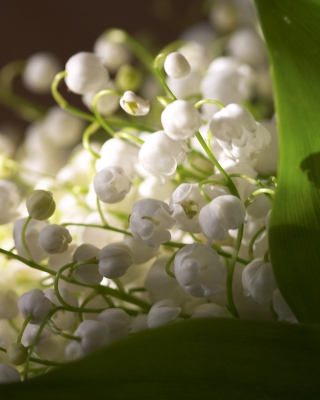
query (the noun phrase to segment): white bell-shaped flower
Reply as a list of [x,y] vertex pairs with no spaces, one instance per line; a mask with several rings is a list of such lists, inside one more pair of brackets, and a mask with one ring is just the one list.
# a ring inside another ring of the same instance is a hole
[[45,227],[40,231],[39,236],[38,243],[43,250],[48,253],[51,254],[61,253],[67,250],[68,244],[72,242],[72,238],[68,229],[60,225],[54,224]]
[[245,295],[250,296],[254,299],[257,303],[264,304],[268,302],[272,299],[274,289],[277,287],[272,268],[271,263],[265,261],[261,258],[256,258],[247,265],[244,269],[242,273],[242,283]]
[[4,364],[0,364],[0,384],[4,384],[9,383],[21,381],[20,373],[14,368],[8,365]]
[[124,275],[127,270],[132,264],[132,253],[130,247],[124,243],[112,243],[102,248],[99,254],[99,271],[101,275],[107,278],[111,279],[115,279],[120,277]]
[[149,101],[144,100],[133,92],[131,91],[126,91],[120,100],[120,105],[123,110],[129,114],[133,116],[142,116],[147,115],[150,109],[150,105]]
[[[99,171],[106,167],[113,166],[120,166],[123,170],[125,175],[132,179],[135,173],[134,165],[138,160],[138,155],[139,149],[131,144],[125,141],[118,138],[111,138],[105,142],[101,148],[100,152],[101,158],[96,161],[96,167],[97,171]],[[127,162],[123,163],[124,158]]]
[[90,320],[86,320],[81,322],[78,327],[74,333],[74,336],[81,338],[81,342],[74,342],[79,349],[79,352],[82,357],[108,344],[109,340],[109,329],[107,325],[99,321]]
[[[272,203],[271,202],[264,194],[260,194],[260,195],[255,196],[251,204],[248,205],[247,210],[247,214],[253,218],[259,219],[261,218],[265,218],[268,212],[270,211]],[[248,198],[253,192],[259,189],[260,188],[254,185],[248,184],[247,185],[244,191],[244,198]]]
[[23,344],[19,343],[12,343],[8,346],[7,350],[7,354],[11,363],[15,365],[19,365],[24,364],[26,360],[28,355],[28,351],[26,347]]
[[19,312],[18,307],[18,299],[17,295],[13,290],[7,289],[2,289],[0,292],[0,319],[8,319],[8,320],[12,319],[17,316],[18,312]]
[[122,339],[128,336],[130,332],[131,326],[131,317],[123,310],[119,308],[110,308],[105,310],[98,315],[97,320],[107,325],[109,329],[109,343]]
[[224,265],[221,262],[218,255],[215,250],[208,246],[203,246],[197,243],[187,245],[178,251],[175,257],[174,264],[174,270],[177,281],[185,291],[185,292],[194,297],[202,298],[203,297],[210,297],[224,290],[225,278],[226,274]]
[[78,247],[73,255],[73,261],[80,263],[88,261],[88,263],[80,266],[73,271],[73,275],[76,280],[80,282],[92,285],[99,284],[103,278],[99,271],[99,266],[96,264],[90,263],[90,260],[97,260],[99,255],[100,249],[94,245],[88,244],[83,244]]
[[271,140],[271,133],[264,127],[255,121],[250,112],[243,107],[237,104],[229,104],[229,105],[216,113],[214,115],[210,123],[210,128],[217,141],[224,150],[227,156],[235,160],[250,159],[252,154],[262,151],[266,147],[268,146]]
[[124,64],[130,61],[131,55],[127,48],[123,44],[114,42],[110,40],[110,35],[108,30],[99,36],[94,45],[94,52],[102,59],[103,63],[108,70],[113,73],[120,67]]
[[0,183],[0,225],[10,222],[18,216],[17,209],[21,200],[21,196],[18,188],[16,184],[8,180],[2,180],[1,178]]
[[174,225],[175,221],[171,215],[172,213],[168,205],[164,202],[154,199],[146,198],[135,203],[133,207],[130,219],[130,228],[134,237],[151,247],[156,247],[163,243],[170,241],[171,237],[169,230]]
[[81,52],[72,56],[67,62],[65,68],[67,75],[65,79],[66,84],[71,91],[77,94],[84,94],[90,92],[97,92],[99,88],[109,80],[109,73],[102,63],[101,59],[95,54],[87,52]]
[[172,299],[163,299],[152,306],[149,312],[148,317],[148,328],[155,328],[159,326],[163,325],[176,319],[179,315],[181,311],[181,308],[176,306]]
[[203,206],[205,206],[207,203],[204,198],[200,193],[198,189],[198,185],[196,184],[182,183],[184,184],[179,185],[176,189],[172,194],[169,205],[173,212],[173,216],[176,221],[176,226],[180,229],[189,232],[196,233],[200,233],[201,229],[198,220],[199,212]]
[[41,323],[48,313],[52,307],[50,300],[46,298],[43,291],[39,289],[34,289],[25,293],[19,298],[18,303],[18,307],[21,314],[26,319],[29,315],[33,317],[29,320],[30,324],[37,324]]
[[223,195],[215,198],[201,209],[199,215],[199,223],[202,231],[209,243],[215,240],[221,241],[227,238],[229,228],[230,229],[237,229],[245,222],[246,212],[245,208],[240,199],[232,195]]
[[177,52],[173,52],[169,54],[166,57],[164,64],[164,69],[167,75],[172,78],[177,79],[187,76],[190,73],[191,69],[190,65],[187,60],[181,53]]
[[202,77],[199,73],[195,71],[191,71],[187,76],[177,79],[172,78],[168,76],[166,79],[166,82],[171,91],[174,93],[177,99],[184,99],[188,97],[196,94],[200,92],[200,85]]
[[81,139],[83,132],[85,128],[85,124],[80,118],[69,113],[57,106],[53,106],[55,107],[50,108],[44,120],[44,129],[43,134],[50,144],[60,149],[64,148],[68,148],[78,143]]
[[[35,262],[39,262],[49,255],[40,247],[38,243],[39,235],[40,230],[48,225],[48,221],[38,221],[32,218],[28,225],[26,230],[25,237],[26,243],[28,247],[32,257]],[[22,244],[22,230],[24,225],[26,221],[26,217],[15,221],[13,231],[13,237],[16,249],[18,253],[21,257],[28,258],[25,252],[24,248]]]
[[171,178],[175,176],[177,165],[184,162],[188,148],[184,142],[179,140],[173,140],[163,131],[158,131],[146,137],[145,141],[140,150],[139,155],[139,159],[142,166],[151,174],[159,178],[164,184],[164,178]]
[[127,176],[124,173],[123,168],[115,166],[111,166],[103,169],[96,174],[94,178],[93,184],[95,193],[102,202],[111,204],[119,202],[123,200],[130,190],[131,186],[131,182]]
[[[51,319],[57,328],[63,330],[71,330],[76,320],[77,314],[73,312],[64,310],[59,310],[53,315]],[[78,307],[78,300],[76,296],[69,290],[63,287],[59,288],[59,292],[64,301],[73,307]],[[45,297],[49,299],[51,303],[56,306],[60,306],[61,304],[55,293],[54,289],[51,288],[44,291]]]
[[194,136],[195,132],[199,129],[202,123],[200,114],[197,109],[193,107],[194,106],[187,101],[183,100],[176,100],[168,105],[164,110],[161,115],[161,122],[164,130],[167,135],[173,140],[179,141],[188,139]]
[[195,307],[192,311],[191,316],[192,319],[203,318],[227,318],[228,316],[226,312],[222,306],[214,303],[206,303]]
[[275,289],[273,293],[272,302],[275,313],[278,315],[278,320],[280,321],[284,321],[293,323],[297,323],[298,321],[288,304],[283,297],[279,289]]
[[45,52],[40,52],[33,55],[27,59],[26,65],[22,74],[22,79],[25,86],[31,91],[37,93],[50,93],[51,84],[56,74],[62,69],[61,65],[59,61],[53,54]]
[[[222,104],[227,105],[233,103],[241,103],[252,95],[253,88],[254,76],[252,70],[249,65],[244,64],[232,57],[219,57],[212,62],[209,67],[207,73],[202,80],[200,87],[204,99],[213,99],[221,102]],[[202,108],[203,117],[208,120],[212,117],[213,114],[219,111],[219,107],[213,104],[204,104]]]

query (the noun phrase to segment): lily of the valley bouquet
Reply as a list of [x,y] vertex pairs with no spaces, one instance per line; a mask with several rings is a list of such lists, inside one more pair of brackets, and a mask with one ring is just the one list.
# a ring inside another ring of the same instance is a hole
[[[275,278],[268,237],[273,200],[277,187],[278,138],[267,55],[261,33],[256,24],[253,11],[247,2],[214,2],[209,21],[191,28],[155,56],[124,31],[110,28],[98,38],[91,51],[73,54],[62,68],[56,57],[48,53],[35,54],[21,64],[11,63],[5,69],[15,68],[27,89],[40,94],[51,91],[57,104],[45,111],[39,106],[17,97],[11,90],[11,82],[3,82],[2,91],[16,99],[13,106],[30,123],[23,142],[17,145],[10,130],[1,132],[0,229],[1,249],[0,328],[0,382],[28,381],[35,377],[97,352],[163,326],[174,329],[187,320],[203,319],[230,320],[242,319],[276,321],[289,327],[299,322]],[[82,99],[83,107],[71,105],[77,97]]]

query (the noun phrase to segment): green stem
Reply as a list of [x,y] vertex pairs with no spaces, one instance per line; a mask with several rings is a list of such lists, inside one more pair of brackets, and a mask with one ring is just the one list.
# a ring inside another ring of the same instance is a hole
[[269,194],[274,195],[275,193],[275,191],[271,189],[266,188],[262,188],[255,191],[248,197],[244,203],[244,205],[246,208],[254,201],[255,197],[261,194]]
[[87,227],[98,228],[112,231],[125,234],[125,235],[132,236],[132,235],[130,232],[120,229],[107,225],[88,224],[82,223],[78,223],[69,222],[60,224],[62,226],[82,226]]
[[119,137],[121,139],[127,139],[131,141],[135,142],[140,145],[143,145],[145,141],[129,133],[120,131],[115,134],[115,137]]
[[95,116],[100,125],[113,137],[115,134],[114,130],[110,127],[109,123],[103,118],[98,109],[97,105],[100,98],[110,94],[115,94],[119,95],[120,93],[113,90],[102,90],[95,95],[92,101],[92,102],[91,106]]
[[17,60],[10,62],[0,69],[0,86],[6,90],[11,91],[12,89],[12,83],[15,77],[21,74],[25,68],[26,64],[26,60]]
[[205,100],[201,100],[194,104],[194,107],[197,108],[198,108],[205,104],[212,104],[216,105],[221,109],[225,108],[225,105],[222,103],[216,100],[209,100],[203,99]]
[[166,264],[165,270],[168,275],[173,278],[176,278],[175,274],[170,270],[170,267],[177,253],[176,251],[168,260]]
[[266,230],[266,226],[263,226],[254,234],[249,243],[248,250],[248,255],[251,260],[254,259],[253,247],[255,242],[260,235]]
[[67,76],[67,72],[66,71],[62,71],[57,74],[53,80],[51,87],[51,92],[53,97],[59,106],[63,109],[87,121],[91,122],[95,122],[95,117],[88,113],[82,111],[70,105],[67,101],[61,94],[58,90],[59,83]]
[[82,140],[83,146],[86,150],[90,152],[96,159],[100,159],[100,155],[93,150],[90,144],[90,136],[96,132],[100,126],[97,122],[94,122],[88,126],[84,132]]
[[30,251],[26,241],[26,231],[29,224],[32,218],[30,215],[26,220],[23,226],[21,233],[21,239],[23,248],[27,258],[30,260],[33,260],[33,258]]
[[32,315],[28,315],[26,319],[24,321],[21,328],[17,338],[17,343],[21,343],[21,340],[24,332],[26,328],[30,321],[33,317]]
[[176,97],[168,86],[160,71],[160,69],[159,64],[161,59],[166,57],[168,55],[162,53],[157,56],[154,61],[154,71],[159,80],[161,84],[171,97],[173,100],[177,100],[177,98]]
[[101,206],[100,200],[98,196],[97,195],[96,200],[97,208],[102,222],[104,226],[108,226],[108,224],[103,213]]
[[225,184],[228,188],[231,194],[236,196],[236,197],[240,198],[238,191],[235,186],[232,180],[225,170],[222,168],[218,161],[213,154],[211,150],[205,142],[201,135],[199,131],[195,133],[195,135],[197,139],[203,148],[207,155],[209,159],[218,170],[224,178],[225,180]]

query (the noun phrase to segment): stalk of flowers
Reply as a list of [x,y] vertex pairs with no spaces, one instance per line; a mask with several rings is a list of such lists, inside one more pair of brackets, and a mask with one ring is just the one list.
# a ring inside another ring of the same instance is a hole
[[[160,53],[154,60],[154,75],[163,88],[157,99],[139,94],[140,85],[148,93],[146,81],[141,83],[141,73],[132,68],[122,69],[135,53],[150,69],[151,56],[123,31],[113,30],[99,37],[92,53],[82,52],[74,55],[66,62],[65,71],[33,75],[33,71],[46,65],[46,58],[36,65],[36,57],[28,61],[22,76],[31,90],[46,91],[52,78],[52,94],[58,105],[30,126],[23,148],[23,156],[3,156],[3,173],[7,173],[0,182],[1,225],[1,249],[5,282],[0,293],[0,316],[6,324],[0,329],[3,381],[28,378],[51,367],[79,358],[134,333],[187,319],[212,317],[272,319],[292,322],[296,320],[276,285],[269,256],[267,234],[273,196],[276,189],[276,165],[267,163],[269,151],[275,147],[276,135],[258,122],[242,103],[249,98],[255,70],[266,66],[263,53],[257,67],[255,56],[238,54],[230,43],[230,57],[217,57],[209,64],[205,57],[190,57],[197,48],[191,40],[171,53]],[[85,112],[68,103],[58,89],[63,80],[70,91],[82,97],[89,110]],[[103,142],[96,140],[98,130],[105,138]],[[200,43],[205,54],[208,49]]]

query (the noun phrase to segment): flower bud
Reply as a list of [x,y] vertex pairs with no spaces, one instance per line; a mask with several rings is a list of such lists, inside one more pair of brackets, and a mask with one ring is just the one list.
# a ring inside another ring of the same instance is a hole
[[39,236],[38,243],[42,249],[46,252],[50,254],[61,253],[67,250],[68,244],[72,242],[72,238],[68,230],[64,227],[56,224],[51,225],[47,226],[41,230]]
[[130,228],[133,235],[136,239],[141,241],[147,245],[152,247],[156,247],[170,240],[171,236],[169,229],[173,226],[175,221],[171,216],[172,213],[168,205],[164,202],[158,200],[148,198],[137,201],[133,206],[130,221]]
[[107,325],[109,329],[109,343],[119,340],[128,336],[130,332],[131,324],[131,318],[124,310],[117,308],[108,308],[98,315],[97,320]]
[[141,84],[142,80],[142,73],[136,68],[128,64],[126,64],[121,66],[117,72],[116,79],[115,77],[115,82],[118,88],[123,91],[134,91],[138,90]]
[[101,275],[107,278],[112,279],[118,278],[124,275],[127,270],[132,264],[132,253],[130,247],[124,243],[112,243],[102,248],[99,254],[99,271]]
[[131,186],[131,182],[127,176],[124,173],[123,168],[115,166],[111,166],[105,168],[98,172],[94,178],[93,184],[94,190],[97,196],[102,202],[112,204],[117,203],[123,200],[130,190]]
[[3,383],[9,383],[14,382],[21,381],[21,378],[19,372],[14,368],[8,365],[2,364],[0,364],[0,384]]
[[7,352],[10,362],[15,365],[19,365],[23,364],[26,360],[28,354],[28,350],[27,349],[23,344],[19,343],[11,343],[7,349]]
[[180,53],[178,52],[174,52],[169,54],[168,54],[165,60],[164,65],[164,69],[168,76],[172,78],[178,79],[187,76],[190,72],[191,69],[189,64],[185,57]]
[[176,100],[167,106],[162,113],[161,117],[161,121],[165,132],[172,140],[185,140],[190,138],[194,136],[195,132],[199,129],[202,123],[200,114],[197,109],[192,106],[188,101],[182,100]]
[[264,304],[268,302],[272,299],[273,292],[277,285],[276,284],[272,269],[271,263],[266,262],[261,258],[257,258],[250,262],[244,269],[242,273],[242,283],[245,296],[251,296],[257,303]]
[[42,221],[47,219],[52,216],[55,210],[56,206],[53,197],[52,193],[44,190],[36,190],[29,194],[26,200],[26,206],[29,214],[33,219]]
[[107,69],[103,65],[100,58],[95,54],[87,52],[81,52],[72,56],[67,62],[65,67],[67,74],[65,81],[69,89],[76,94],[84,94],[90,92],[98,91],[102,85],[106,83],[109,79],[109,74]]
[[223,265],[220,261],[219,257],[215,250],[208,246],[203,246],[197,243],[187,245],[178,251],[175,257],[174,264],[174,271],[178,282],[187,294],[200,298],[213,296],[213,295],[224,291],[224,282],[226,273]]
[[52,307],[50,302],[45,296],[42,290],[38,289],[34,289],[24,294],[19,298],[18,304],[19,310],[21,314],[25,319],[30,316],[33,317],[29,320],[30,324],[37,324],[41,323],[48,313]]
[[151,308],[148,315],[148,324],[149,328],[155,328],[165,324],[172,321],[178,317],[181,311],[181,308],[176,306],[172,299],[164,299],[154,304]]
[[25,86],[31,91],[37,93],[50,93],[51,84],[56,74],[62,69],[59,60],[53,55],[49,53],[44,52],[40,52],[35,54],[28,58],[25,68],[22,74],[22,79]]
[[87,320],[80,323],[78,327],[74,333],[74,336],[77,336],[81,338],[81,342],[80,343],[82,355],[86,355],[97,349],[102,347],[108,343],[109,339],[109,329],[107,325],[99,321]]
[[130,91],[126,91],[120,100],[120,105],[123,110],[129,114],[133,116],[143,116],[149,113],[150,107],[149,101],[144,101],[141,97],[137,96],[134,92]]
[[227,238],[229,228],[230,229],[237,229],[245,222],[246,212],[245,208],[240,199],[232,195],[223,195],[214,199],[200,210],[199,217],[199,223],[203,233],[209,242],[216,240],[221,241]]
[[93,245],[89,244],[83,244],[78,247],[73,255],[73,260],[77,262],[77,263],[81,263],[88,260],[88,264],[82,265],[74,270],[73,275],[76,280],[82,283],[90,284],[92,285],[99,284],[103,278],[99,272],[99,268],[97,264],[90,263],[90,260],[97,260],[100,250],[99,248]]

